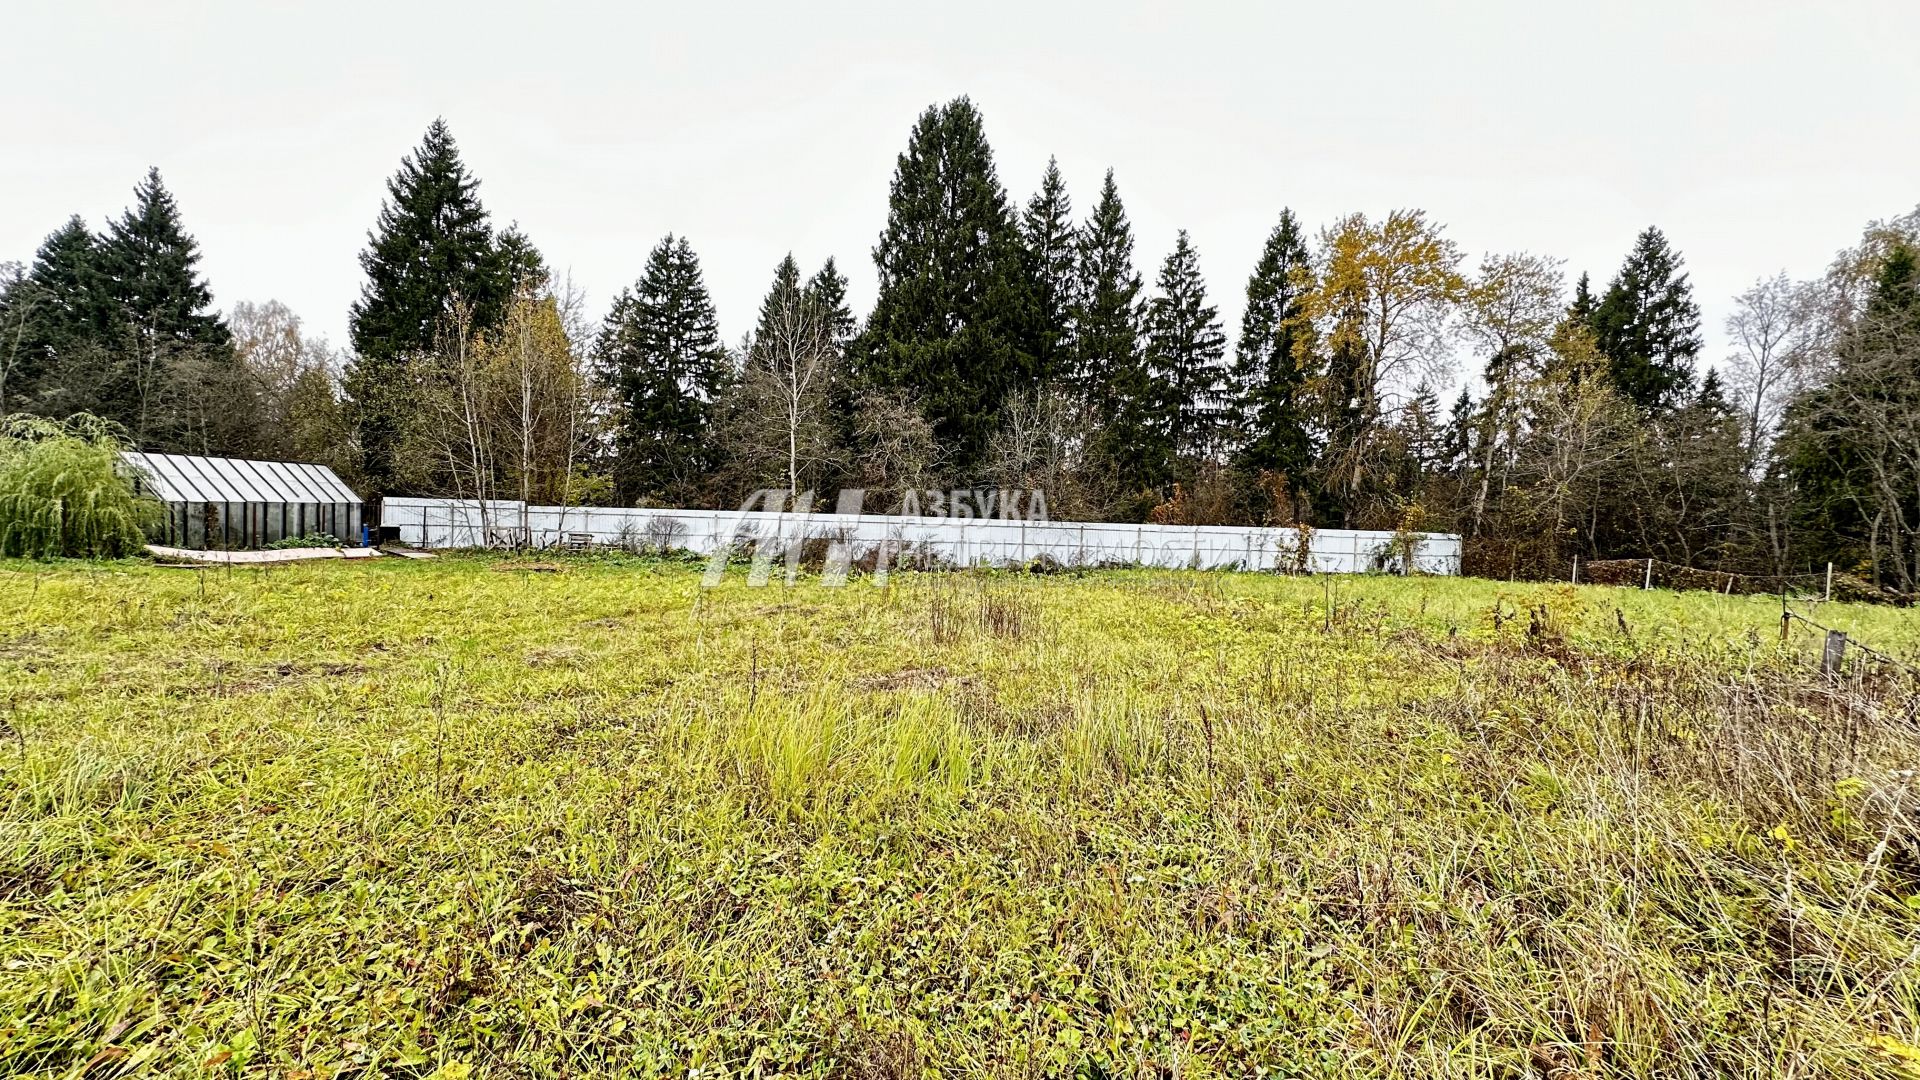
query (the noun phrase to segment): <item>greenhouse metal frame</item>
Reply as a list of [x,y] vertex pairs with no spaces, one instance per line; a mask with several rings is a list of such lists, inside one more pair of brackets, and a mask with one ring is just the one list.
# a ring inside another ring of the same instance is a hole
[[161,501],[164,515],[154,534],[155,542],[188,549],[227,550],[264,547],[280,540],[327,533],[349,545],[359,544],[363,509],[361,499],[328,467],[310,464],[171,454],[128,452],[122,458],[133,473],[136,489]]

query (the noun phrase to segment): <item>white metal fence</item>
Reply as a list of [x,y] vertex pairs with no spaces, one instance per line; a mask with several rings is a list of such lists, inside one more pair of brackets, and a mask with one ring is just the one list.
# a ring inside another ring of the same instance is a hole
[[[894,563],[928,560],[962,566],[1023,565],[1045,557],[1065,566],[1135,565],[1168,568],[1275,570],[1298,566],[1299,532],[1289,528],[1020,521],[999,519],[618,508],[531,506],[518,502],[393,498],[382,502],[381,524],[398,527],[402,542],[425,548],[601,546],[631,549],[684,549],[705,555],[724,545],[756,541],[827,540],[848,544],[856,561],[884,549]],[[1313,530],[1305,563],[1311,572],[1352,573],[1399,568],[1391,532]],[[1458,535],[1420,533],[1413,561],[1418,572],[1458,575],[1461,549]]]

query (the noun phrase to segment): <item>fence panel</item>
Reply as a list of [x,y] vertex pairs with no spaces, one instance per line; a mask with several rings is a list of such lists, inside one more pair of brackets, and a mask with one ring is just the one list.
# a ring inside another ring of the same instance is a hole
[[[1145,566],[1167,568],[1274,570],[1293,565],[1300,534],[1289,528],[1178,526],[1092,522],[1033,522],[1001,519],[780,513],[672,509],[529,506],[519,502],[390,498],[382,504],[382,524],[399,527],[401,542],[427,549],[525,545],[540,548],[569,546],[577,537],[604,548],[689,550],[707,556],[726,543],[756,539],[841,541],[860,559],[885,545],[895,558],[923,558],[956,565],[1023,565],[1045,558],[1064,566]],[[1311,534],[1308,564],[1317,573],[1355,573],[1395,567],[1391,532],[1321,529]],[[1422,533],[1413,557],[1417,570],[1428,574],[1457,575],[1460,569],[1461,539],[1455,534]]]

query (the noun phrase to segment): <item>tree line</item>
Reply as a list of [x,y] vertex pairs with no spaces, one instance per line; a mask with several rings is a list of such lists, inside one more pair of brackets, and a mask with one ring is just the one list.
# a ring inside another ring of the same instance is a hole
[[[361,257],[366,281],[349,314],[350,348],[335,351],[275,302],[213,312],[196,247],[156,170],[135,189],[133,206],[96,235],[76,216],[0,279],[0,413],[100,415],[144,448],[312,460],[331,464],[369,494],[457,495],[571,504],[735,506],[753,489],[868,488],[870,508],[934,487],[1042,488],[1056,518],[1446,530],[1464,535],[1470,573],[1563,577],[1575,561],[1647,556],[1701,569],[1763,575],[1802,573],[1831,561],[1895,595],[1920,593],[1920,212],[1873,224],[1818,280],[1762,279],[1736,299],[1724,364],[1703,366],[1701,317],[1681,255],[1656,227],[1642,233],[1603,287],[1544,254],[1489,254],[1472,266],[1444,228],[1418,209],[1346,216],[1313,230],[1282,208],[1246,281],[1244,314],[1231,337],[1209,295],[1199,252],[1183,230],[1149,282],[1134,261],[1134,233],[1111,169],[1082,217],[1052,161],[1024,204],[1002,186],[979,111],[964,97],[924,111],[895,163],[885,228],[871,252],[880,287],[871,312],[851,311],[840,267],[779,259],[750,332],[727,344],[690,239],[665,236],[596,325],[518,227],[496,228],[444,121],[401,161]],[[1463,373],[1479,377],[1445,401]]]

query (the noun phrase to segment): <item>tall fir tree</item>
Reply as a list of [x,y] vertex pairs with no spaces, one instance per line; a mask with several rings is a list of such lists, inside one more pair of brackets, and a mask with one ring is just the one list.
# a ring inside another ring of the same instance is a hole
[[135,203],[110,224],[98,248],[98,267],[136,349],[146,354],[180,345],[230,350],[232,337],[222,317],[212,309],[211,290],[197,273],[198,245],[182,226],[178,208],[155,167],[135,189]]
[[[1890,337],[1903,340],[1907,349],[1914,349],[1920,330],[1920,249],[1902,241],[1891,245],[1883,257],[1859,327],[1871,336]],[[1845,353],[1853,352],[1851,343]]]
[[1914,464],[1915,431],[1920,418],[1920,250],[1897,238],[1879,259],[1859,315],[1839,330],[1826,376],[1794,395],[1775,453],[1795,495],[1791,507],[1802,557],[1832,561],[1871,575],[1877,583],[1920,584],[1920,535],[1907,535],[1900,525],[1920,521],[1920,468]]
[[1206,285],[1187,231],[1181,230],[1159,273],[1156,294],[1148,305],[1145,355],[1153,414],[1152,429],[1182,468],[1212,459],[1221,446],[1228,401],[1228,372],[1225,364],[1226,338],[1215,307],[1207,303]]
[[835,343],[844,350],[852,340],[858,328],[857,319],[848,304],[847,297],[848,280],[838,269],[834,258],[828,257],[820,269],[806,282],[805,291],[824,314],[830,332]]
[[1283,210],[1249,279],[1235,363],[1240,445],[1237,461],[1244,470],[1284,474],[1296,491],[1312,462],[1307,386],[1311,373],[1310,331],[1302,304],[1310,258],[1303,233],[1291,210]]
[[1323,449],[1315,464],[1312,490],[1316,518],[1336,528],[1354,527],[1359,507],[1369,495],[1375,495],[1378,481],[1367,455],[1371,449],[1366,434],[1377,418],[1374,412],[1378,385],[1372,377],[1374,368],[1362,329],[1367,323],[1367,296],[1358,288],[1341,289],[1331,305],[1333,325],[1325,336],[1327,343],[1316,402],[1317,426],[1324,434]]
[[776,266],[772,283],[763,299],[753,335],[759,338],[771,333],[783,310],[796,298],[803,298],[820,311],[835,344],[843,349],[855,338],[859,322],[848,305],[846,294],[848,280],[838,269],[835,260],[829,257],[818,271],[803,282],[797,262],[789,252]]
[[713,464],[708,429],[712,404],[728,376],[729,360],[718,331],[717,318],[696,256],[686,238],[669,235],[652,250],[640,281],[617,296],[595,344],[594,358],[619,407],[614,476],[616,495],[629,503],[644,499],[680,502],[695,498]]
[[781,312],[805,292],[798,265],[790,252],[776,266],[772,282],[762,302],[753,336],[758,340],[774,333]]
[[357,358],[347,374],[346,389],[360,453],[362,478],[374,494],[388,493],[396,482],[396,457],[412,406],[405,359],[430,352],[450,326],[456,303],[463,306],[467,332],[496,328],[513,296],[516,274],[524,272],[529,262],[521,244],[501,248],[478,196],[478,181],[468,173],[444,118],[434,120],[419,147],[401,161],[360,261],[367,279],[349,315],[350,336]]
[[1441,438],[1441,462],[1443,470],[1454,475],[1462,475],[1472,464],[1473,439],[1476,416],[1476,408],[1469,388],[1463,387],[1450,410]]
[[361,358],[390,359],[434,349],[454,300],[467,304],[476,330],[495,327],[512,295],[515,271],[526,264],[524,236],[503,248],[491,229],[489,215],[478,198],[479,181],[469,174],[445,120],[436,119],[387,184],[388,194],[360,262],[367,279],[348,316],[352,345]]
[[1443,470],[1446,456],[1446,424],[1440,420],[1440,399],[1430,380],[1422,379],[1416,386],[1410,399],[1402,406],[1396,425],[1403,444],[1400,491],[1418,500],[1427,477]]
[[98,282],[112,306],[116,330],[108,337],[112,358],[95,394],[94,410],[125,425],[137,445],[163,449],[229,450],[245,435],[235,425],[252,417],[252,399],[225,320],[212,307],[211,290],[198,273],[199,246],[183,227],[178,206],[154,168],[135,189],[134,203],[99,238],[94,258]]
[[1609,374],[1617,390],[1647,415],[1659,415],[1685,404],[1693,389],[1695,360],[1701,348],[1700,316],[1682,260],[1657,227],[1642,232],[1618,275],[1593,310],[1591,321],[1598,349],[1607,358]]
[[1143,282],[1133,263],[1133,234],[1111,168],[1106,173],[1098,202],[1078,237],[1071,318],[1074,329],[1073,382],[1078,393],[1100,423],[1112,425],[1119,417],[1121,404],[1146,392],[1141,346]]
[[8,351],[0,363],[7,365],[6,410],[37,409],[41,395],[51,389],[45,382],[63,358],[85,347],[110,347],[119,333],[117,310],[103,277],[99,243],[81,218],[75,215],[42,242],[24,276],[8,291],[6,311],[0,321],[10,336],[0,346]]
[[1734,410],[1727,396],[1724,384],[1717,369],[1710,367],[1701,382],[1693,403],[1697,407],[1719,417],[1731,416]]
[[1072,218],[1072,205],[1056,160],[1050,159],[1039,190],[1029,201],[1021,218],[1021,229],[1036,285],[1040,315],[1039,378],[1051,379],[1065,373],[1072,346],[1072,311],[1074,300],[1078,233]]
[[845,362],[859,329],[859,323],[847,301],[848,279],[839,271],[835,259],[830,256],[804,286],[804,296],[821,314],[838,357],[828,370],[825,394],[828,416],[836,445],[856,454],[855,444],[860,387]]
[[199,249],[156,168],[135,187],[134,202],[97,237],[76,216],[44,241],[29,271],[11,288],[0,324],[13,333],[0,362],[8,368],[7,409],[26,408],[56,416],[84,410],[121,424],[136,444],[153,449],[235,452],[249,440],[259,393],[244,373],[224,319],[212,309],[211,289],[198,272]]
[[1037,293],[1007,195],[997,176],[979,111],[964,97],[922,113],[898,162],[890,190],[888,223],[873,253],[879,279],[878,298],[855,352],[867,384],[906,390],[933,424],[938,439],[963,472],[979,464],[1004,397],[1031,384],[1038,370],[1040,341]]
[[1567,318],[1582,325],[1592,325],[1597,302],[1592,294],[1590,275],[1583,271],[1576,284],[1573,297],[1567,311]]
[[[0,262],[0,418],[22,410],[17,406],[26,396],[27,376],[26,362],[34,358],[32,352],[25,351],[28,322],[36,305],[34,293],[20,264],[16,262]],[[38,377],[38,370],[31,373],[35,382]]]
[[497,239],[499,254],[510,286],[509,295],[544,292],[551,285],[551,273],[542,254],[516,223],[501,232]]

